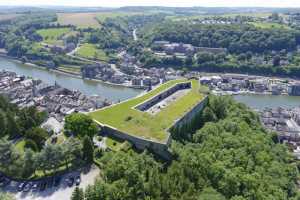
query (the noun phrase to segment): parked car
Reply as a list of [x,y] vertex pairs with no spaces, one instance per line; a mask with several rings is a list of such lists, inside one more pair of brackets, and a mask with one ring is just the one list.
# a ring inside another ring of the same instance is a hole
[[32,192],[36,192],[38,189],[39,184],[38,183],[34,183],[32,186]]
[[79,186],[81,181],[81,180],[80,176],[77,176],[75,182],[76,186]]
[[74,178],[73,177],[69,177],[67,180],[67,183],[69,187],[72,187],[74,183]]
[[10,182],[10,180],[8,178],[4,177],[2,177],[0,181],[0,187],[4,187],[8,185]]
[[49,188],[53,187],[54,180],[55,179],[51,178],[47,181],[47,188]]
[[48,182],[44,181],[40,183],[40,191],[44,191],[46,189],[47,183]]
[[54,181],[54,186],[57,187],[59,186],[61,181],[61,176],[60,178],[59,176],[55,178]]
[[23,190],[26,183],[27,182],[23,182],[19,183],[18,187],[18,191],[21,192]]
[[30,191],[32,187],[32,183],[31,182],[27,182],[29,183],[26,183],[23,189],[23,192],[29,192]]

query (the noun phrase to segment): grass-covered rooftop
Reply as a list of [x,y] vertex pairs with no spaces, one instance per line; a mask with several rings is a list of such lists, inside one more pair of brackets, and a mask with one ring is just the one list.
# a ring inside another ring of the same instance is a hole
[[[182,79],[180,80],[176,80],[170,81],[165,83],[153,90],[143,95],[116,105],[109,107],[90,113],[89,115],[95,120],[99,123],[108,125],[128,134],[154,141],[161,142],[165,142],[168,136],[167,131],[173,124],[176,120],[182,117],[200,101],[203,99],[203,94],[201,94],[199,81],[193,80]],[[156,95],[167,89],[173,87],[176,83],[191,82],[192,87],[188,93],[181,97],[164,108],[158,113],[152,116],[150,113],[140,111],[134,108],[137,105],[145,101],[150,99]]]

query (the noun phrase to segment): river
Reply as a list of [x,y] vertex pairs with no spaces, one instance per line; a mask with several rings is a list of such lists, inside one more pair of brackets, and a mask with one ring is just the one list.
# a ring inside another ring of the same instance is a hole
[[277,107],[281,107],[290,108],[300,106],[300,96],[284,96],[264,95],[252,94],[248,94],[246,95],[236,95],[235,94],[234,99],[240,102],[244,103],[250,107],[256,109],[262,109],[266,107],[273,108]]
[[74,89],[78,90],[87,95],[98,95],[104,99],[115,102],[122,101],[136,96],[140,94],[142,90],[125,87],[112,85],[105,83],[86,80],[62,74],[56,72],[52,72],[47,70],[22,64],[13,60],[1,57],[0,58],[0,70],[5,70],[14,72],[18,74],[18,75],[22,75],[42,80],[43,81],[48,84],[54,84],[56,80],[56,82],[63,87],[73,90]]
[[[70,89],[76,89],[87,95],[98,95],[105,99],[115,102],[122,101],[136,96],[140,94],[142,90],[124,87],[120,86],[116,86],[105,83],[86,80],[46,70],[22,64],[12,60],[6,58],[0,57],[0,70],[4,70],[16,72],[17,74],[35,78],[43,80],[45,83],[52,84],[56,82],[63,87]],[[246,95],[235,95],[234,98],[238,101],[244,103],[249,106],[255,109],[262,109],[265,107],[278,107],[280,106],[289,108],[290,107],[300,106],[300,97],[284,96],[260,95],[253,95],[248,94]]]

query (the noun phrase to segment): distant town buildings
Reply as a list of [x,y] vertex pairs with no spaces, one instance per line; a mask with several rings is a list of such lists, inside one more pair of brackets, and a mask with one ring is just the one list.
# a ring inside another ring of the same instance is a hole
[[278,107],[280,108],[275,108],[273,109],[267,108],[260,112],[260,116],[262,124],[268,129],[268,130],[273,131],[278,134],[278,140],[283,143],[286,143],[294,153],[297,158],[300,159],[300,107],[289,109]]
[[223,48],[216,48],[200,47],[196,47],[190,44],[180,43],[172,43],[168,41],[155,41],[153,44],[153,46],[152,50],[153,50],[155,55],[162,57],[166,57],[170,56],[175,55],[178,57],[184,58],[188,56],[192,56],[197,53],[200,52],[207,52],[216,54],[219,53],[225,53],[227,49]]
[[251,93],[264,94],[283,95],[300,96],[300,82],[292,80],[288,81],[288,80],[256,76],[240,75],[231,74],[229,75],[224,74],[219,76],[203,76],[199,79],[201,83],[207,85],[212,89],[214,93],[219,94],[234,94]]

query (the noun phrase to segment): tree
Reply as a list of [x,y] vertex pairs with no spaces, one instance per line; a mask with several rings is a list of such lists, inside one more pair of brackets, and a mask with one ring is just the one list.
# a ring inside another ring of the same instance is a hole
[[279,55],[277,55],[273,57],[273,66],[278,67],[276,66],[280,66],[280,63],[281,59]]
[[39,148],[40,150],[44,145],[44,144],[48,137],[48,135],[47,131],[39,127],[34,127],[36,128],[32,128],[25,133],[25,138],[34,141]]
[[207,62],[215,60],[214,59],[214,58],[213,54],[205,52],[201,52],[197,54],[197,62],[198,64],[202,64]]
[[70,163],[77,164],[79,160],[80,161],[83,156],[82,155],[82,145],[80,141],[78,139],[74,138],[70,137],[72,138],[67,139],[64,144],[63,151],[64,159],[67,169]]
[[4,114],[0,109],[0,138],[3,137],[6,133],[6,119]]
[[20,135],[21,132],[19,124],[17,123],[14,115],[12,112],[8,112],[7,115],[7,134],[11,137],[9,138],[13,138],[19,135]]
[[84,161],[85,159],[88,163],[92,163],[94,159],[94,145],[91,139],[91,138],[86,135],[83,139],[83,155]]
[[38,168],[44,172],[45,175],[46,173],[46,171],[53,170],[55,170],[54,171],[60,167],[63,161],[63,151],[61,146],[56,144],[55,145],[49,144],[44,147],[40,153],[38,153],[37,158],[37,164]]
[[12,166],[15,165],[16,161],[20,158],[20,154],[18,152],[15,148],[13,144],[5,139],[1,139],[0,142],[0,168],[5,169],[6,171],[10,171],[8,170],[14,167]]
[[25,150],[24,158],[23,169],[23,177],[28,177],[32,175],[36,170],[36,160],[35,153],[30,149],[26,149],[28,150]]
[[83,190],[77,187],[76,187],[73,192],[72,195],[71,200],[84,200],[84,194]]
[[65,129],[66,131],[82,138],[86,135],[92,138],[94,135],[98,133],[98,128],[96,124],[92,119],[92,118],[84,114],[80,113],[77,113],[69,115],[65,118]]

